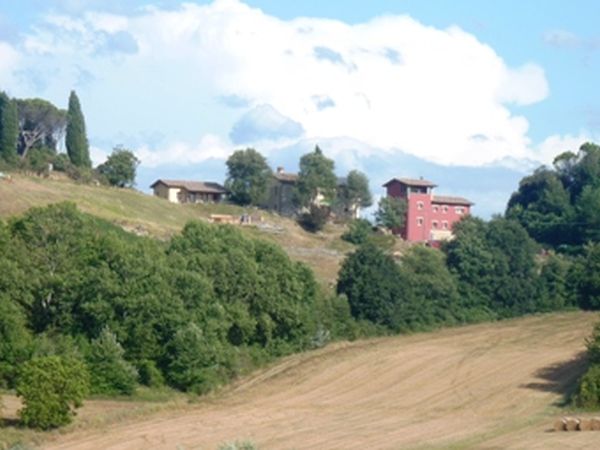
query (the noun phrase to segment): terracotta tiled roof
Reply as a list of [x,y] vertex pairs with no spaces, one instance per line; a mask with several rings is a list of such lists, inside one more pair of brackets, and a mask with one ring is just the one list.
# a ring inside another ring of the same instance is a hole
[[219,193],[224,194],[228,191],[221,185],[215,182],[190,181],[182,180],[173,180],[159,179],[150,186],[152,188],[161,183],[169,187],[179,188],[183,188],[190,192],[213,193]]
[[385,187],[395,181],[409,186],[424,187],[436,187],[437,185],[427,180],[421,179],[398,178],[394,178],[389,181],[383,185]]
[[276,172],[273,174],[276,179],[282,182],[284,182],[295,183],[298,179],[298,174],[283,172]]
[[432,203],[462,205],[470,206],[474,204],[474,203],[462,197],[436,195],[435,195],[434,195],[432,199]]

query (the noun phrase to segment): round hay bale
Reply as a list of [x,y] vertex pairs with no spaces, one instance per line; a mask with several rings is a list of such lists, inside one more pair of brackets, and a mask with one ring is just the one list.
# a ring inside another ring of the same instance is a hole
[[591,424],[592,430],[596,431],[600,431],[600,417],[593,417],[591,420]]
[[579,421],[577,418],[572,418],[568,417],[570,418],[566,418],[566,431],[575,431],[578,429]]
[[557,419],[554,423],[554,428],[553,426],[554,431],[558,432],[559,431],[566,431],[566,419],[564,418],[560,418],[562,419]]
[[578,429],[580,431],[590,431],[592,428],[592,423],[591,419],[587,418],[582,418],[579,420]]

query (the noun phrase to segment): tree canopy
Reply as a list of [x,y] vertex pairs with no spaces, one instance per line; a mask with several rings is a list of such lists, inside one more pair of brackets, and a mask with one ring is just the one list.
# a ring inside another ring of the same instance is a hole
[[19,125],[17,107],[15,100],[9,98],[4,92],[0,92],[0,158],[9,164],[14,164],[17,159],[17,144],[19,132]]
[[337,179],[334,173],[334,162],[325,156],[320,148],[316,146],[313,152],[303,155],[300,160],[300,169],[296,185],[294,198],[297,205],[301,207],[308,208],[311,204],[315,204],[321,196],[324,203],[330,204],[335,196],[337,184]]
[[71,91],[69,98],[66,125],[66,133],[65,142],[68,156],[73,164],[77,167],[91,167],[91,161],[89,153],[89,146],[86,131],[85,120],[83,115],[78,97],[75,91]]
[[109,184],[119,187],[130,187],[134,185],[135,181],[137,167],[140,162],[134,154],[135,153],[121,147],[116,147],[106,161],[97,168],[98,173],[106,178]]
[[19,127],[19,131],[18,152],[21,158],[25,158],[29,150],[37,145],[44,146],[56,151],[57,143],[63,135],[66,124],[67,116],[66,111],[60,109],[44,99],[17,99],[17,104]]
[[387,196],[381,198],[378,204],[378,208],[375,214],[375,218],[377,225],[390,229],[398,229],[404,227],[407,208],[406,200],[394,197]]
[[259,205],[265,200],[272,174],[264,156],[252,148],[246,148],[248,149],[235,151],[228,159],[226,163],[228,170],[227,178],[225,182],[225,186],[230,192],[230,199],[235,203],[241,205]]
[[357,170],[353,170],[348,173],[344,183],[341,183],[337,190],[337,201],[341,203],[346,211],[350,212],[351,217],[356,217],[356,212],[358,208],[366,208],[372,205],[373,201],[371,192],[369,186],[369,180],[365,174]]

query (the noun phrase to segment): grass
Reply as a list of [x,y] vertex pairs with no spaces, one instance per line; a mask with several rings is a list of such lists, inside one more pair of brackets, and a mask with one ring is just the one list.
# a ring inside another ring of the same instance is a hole
[[314,234],[305,231],[294,221],[266,211],[227,204],[210,204],[180,205],[131,189],[121,189],[110,187],[79,184],[62,177],[51,179],[13,174],[11,180],[0,179],[0,219],[6,219],[23,213],[29,209],[63,201],[72,201],[83,211],[113,222],[132,232],[166,239],[178,232],[189,220],[209,220],[211,214],[223,214],[240,215],[245,213],[255,216],[262,216],[263,222],[256,225],[241,227],[244,233],[274,242],[282,246],[292,259],[304,262],[313,268],[318,280],[325,286],[330,286],[335,282],[340,263],[344,256],[353,246],[339,239],[345,228],[341,225],[329,224],[323,232]]

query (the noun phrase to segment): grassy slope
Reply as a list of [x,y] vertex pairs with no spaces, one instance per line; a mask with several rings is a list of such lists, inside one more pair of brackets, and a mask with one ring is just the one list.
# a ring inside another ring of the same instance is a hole
[[[66,430],[65,436],[41,435],[48,449],[73,449],[192,448],[215,449],[219,443],[250,438],[263,450],[290,448],[298,449],[497,448],[537,448],[542,449],[597,448],[598,432],[564,433],[550,432],[554,420],[566,413],[560,406],[567,388],[583,369],[584,339],[599,316],[591,313],[572,312],[536,316],[399,337],[335,344],[319,350],[292,356],[235,384],[216,396],[203,399],[196,405],[180,405],[147,417],[121,415],[103,422],[100,430],[93,431],[94,426],[82,426],[80,419]],[[100,405],[89,402],[82,413],[94,408],[106,416]]]
[[[73,201],[82,210],[118,224],[129,230],[165,238],[179,231],[188,220],[207,220],[212,213],[236,214],[253,211],[231,205],[179,205],[133,190],[76,184],[64,179],[47,179],[14,175],[11,181],[0,179],[0,219],[23,213],[29,208],[64,201]],[[340,226],[329,225],[324,232],[317,235],[305,232],[294,221],[261,211],[266,227],[242,227],[246,233],[273,241],[281,245],[293,259],[305,262],[313,268],[320,281],[328,285],[334,283],[343,254],[352,247],[338,238],[343,230]]]

